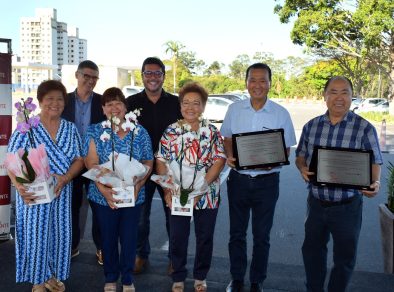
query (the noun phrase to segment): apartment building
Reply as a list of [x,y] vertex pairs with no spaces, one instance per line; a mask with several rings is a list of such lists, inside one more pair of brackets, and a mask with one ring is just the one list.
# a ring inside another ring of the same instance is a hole
[[87,40],[79,38],[79,29],[57,20],[57,11],[53,8],[35,8],[35,17],[22,17],[20,20],[20,63],[12,64],[20,70],[13,70],[15,75],[13,79],[20,81],[22,87],[33,89],[43,80],[50,78],[57,79],[61,79],[61,73],[62,65],[73,64],[77,64],[87,58]]

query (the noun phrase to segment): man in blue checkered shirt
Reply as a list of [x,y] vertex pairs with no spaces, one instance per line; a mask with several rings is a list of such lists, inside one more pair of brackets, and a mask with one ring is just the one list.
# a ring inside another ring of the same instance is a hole
[[[353,87],[351,82],[347,77],[337,76],[329,79],[324,88],[324,96],[328,110],[325,114],[312,119],[304,126],[296,152],[296,164],[304,180],[308,182],[308,188],[309,192],[307,214],[305,224],[305,237],[302,249],[304,263],[306,274],[306,283],[307,291],[324,291],[324,285],[327,269],[327,244],[331,235],[333,239],[333,254],[334,264],[332,268],[328,284],[328,292],[335,292],[345,291],[351,277],[356,261],[357,247],[362,218],[363,195],[370,198],[375,196],[379,192],[382,157],[375,128],[367,121],[349,110],[353,93]],[[315,174],[309,171],[309,166],[311,162],[314,145],[345,148],[372,150],[372,185],[373,191],[364,191],[344,188],[315,186],[309,180],[309,176]]]

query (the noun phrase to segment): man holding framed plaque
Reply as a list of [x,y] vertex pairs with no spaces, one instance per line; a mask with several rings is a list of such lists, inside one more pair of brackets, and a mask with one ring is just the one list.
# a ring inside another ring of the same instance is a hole
[[262,291],[263,282],[266,278],[269,250],[269,238],[276,204],[279,194],[279,177],[280,165],[288,164],[288,158],[290,147],[296,144],[296,140],[293,125],[289,113],[285,108],[269,99],[268,94],[271,84],[271,70],[267,64],[257,63],[250,66],[246,72],[246,85],[251,98],[231,104],[227,112],[221,128],[221,132],[224,138],[225,150],[227,157],[227,164],[232,168],[227,181],[230,222],[230,240],[229,245],[230,269],[232,280],[227,288],[227,292],[242,291],[247,267],[246,238],[250,215],[252,212],[252,229],[254,241],[253,248],[253,256],[250,267],[249,279],[251,284],[250,291]]
[[331,235],[333,239],[334,253],[333,257],[334,263],[328,283],[328,292],[335,292],[345,291],[351,277],[355,265],[358,240],[361,227],[362,216],[363,196],[373,197],[378,193],[380,185],[380,166],[383,162],[376,131],[374,127],[367,121],[349,110],[353,93],[353,87],[351,82],[347,77],[337,76],[329,79],[326,83],[323,93],[328,110],[326,113],[311,120],[304,126],[296,153],[296,164],[303,178],[308,184],[308,207],[305,225],[305,237],[302,250],[306,276],[306,283],[307,291],[324,291],[324,284],[327,268],[327,244]]

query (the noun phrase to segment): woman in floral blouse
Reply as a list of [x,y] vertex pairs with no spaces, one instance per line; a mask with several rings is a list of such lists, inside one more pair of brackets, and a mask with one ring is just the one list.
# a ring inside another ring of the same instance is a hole
[[[134,267],[137,235],[137,229],[140,212],[140,206],[144,201],[144,183],[149,176],[149,172],[134,185],[135,207],[117,208],[118,200],[114,198],[115,191],[110,186],[97,182],[91,182],[89,186],[88,199],[92,201],[98,218],[103,248],[105,282],[104,291],[111,291],[116,292],[117,282],[120,274],[124,292],[135,292],[132,273]],[[129,155],[151,169],[153,165],[153,156],[150,138],[146,130],[140,124],[131,126],[126,114],[126,101],[121,89],[113,87],[106,90],[103,94],[101,101],[104,113],[110,121],[107,121],[89,126],[87,133],[84,138],[84,154],[86,167],[89,169],[109,161],[109,157],[115,152]],[[121,250],[118,251],[119,241]]]
[[[180,181],[189,181],[182,184],[183,188],[196,189],[194,183],[197,177],[203,175],[204,181],[203,185],[198,187],[205,192],[194,198],[194,207],[193,214],[195,227],[196,245],[195,259],[193,272],[195,292],[207,291],[206,276],[210,268],[212,255],[214,230],[220,199],[220,184],[219,175],[225,164],[225,157],[222,137],[216,127],[202,118],[208,95],[205,89],[196,83],[188,83],[180,90],[179,95],[183,119],[169,126],[165,131],[161,139],[157,156],[157,173],[163,175],[168,173],[168,166],[175,161],[178,165],[182,174],[182,166],[194,169],[194,177],[181,178]],[[187,258],[188,239],[190,232],[190,216],[184,216],[170,215],[170,253],[173,270],[172,277],[173,281],[172,292],[184,292],[184,284],[187,274],[186,264]],[[173,195],[179,195],[168,189],[164,189],[166,202],[171,209]]]

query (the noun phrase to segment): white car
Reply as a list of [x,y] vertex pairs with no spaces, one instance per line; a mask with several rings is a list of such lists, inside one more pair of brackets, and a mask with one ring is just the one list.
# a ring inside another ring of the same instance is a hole
[[135,86],[128,85],[123,87],[122,91],[126,98],[137,93],[141,92],[144,88],[145,87]]
[[381,104],[387,102],[387,100],[383,98],[366,98],[359,104],[358,108],[353,109],[356,113],[361,112],[375,111],[379,111],[376,107]]
[[215,96],[209,95],[208,98],[203,116],[212,122],[219,122],[219,123],[223,122],[225,115],[230,104],[232,104],[234,101],[224,97],[220,96]]

